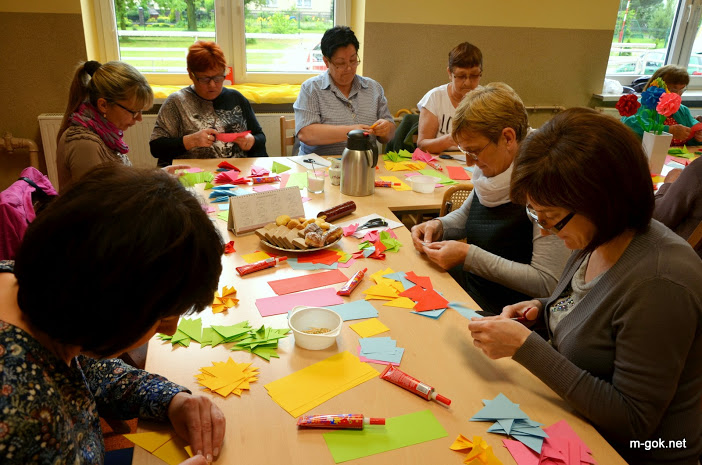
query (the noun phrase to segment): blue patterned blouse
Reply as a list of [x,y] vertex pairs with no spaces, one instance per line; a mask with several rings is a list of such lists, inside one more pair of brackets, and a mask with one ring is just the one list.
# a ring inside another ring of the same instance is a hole
[[104,460],[104,445],[98,415],[109,418],[126,419],[137,417],[150,420],[167,421],[167,407],[174,395],[187,389],[158,376],[132,367],[117,359],[97,360],[80,355],[73,360],[70,367],[23,330],[0,320],[0,464],[102,464]]

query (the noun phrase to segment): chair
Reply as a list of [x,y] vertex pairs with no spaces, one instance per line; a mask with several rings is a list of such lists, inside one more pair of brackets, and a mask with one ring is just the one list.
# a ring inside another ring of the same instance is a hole
[[692,233],[687,240],[690,245],[696,250],[702,245],[702,220]]
[[[291,155],[295,155],[295,148],[296,138],[294,134],[295,124],[295,119],[288,119],[282,115],[280,117],[280,130],[281,152],[281,156],[288,156],[288,147],[292,147]],[[293,130],[293,134],[289,136],[287,130]]]
[[458,209],[468,197],[473,189],[473,183],[468,182],[457,185],[451,186],[444,194],[440,210],[440,215],[442,217],[451,212]]
[[11,133],[7,132],[0,141],[0,148],[4,148],[8,153],[12,153],[16,149],[27,149],[30,156],[30,166],[39,169],[39,158],[38,154],[39,150],[37,145],[33,140],[24,138],[14,138]]

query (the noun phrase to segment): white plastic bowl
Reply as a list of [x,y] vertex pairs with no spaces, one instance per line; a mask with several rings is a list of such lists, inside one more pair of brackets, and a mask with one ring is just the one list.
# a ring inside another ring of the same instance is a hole
[[[295,306],[289,313],[288,324],[294,335],[295,343],[301,347],[310,350],[320,350],[325,349],[331,346],[336,342],[336,338],[340,333],[343,321],[340,315],[330,309],[318,307]],[[331,330],[323,334],[311,334],[302,332],[311,328],[327,328]]]
[[441,179],[433,176],[422,175],[418,175],[407,178],[411,184],[413,191],[420,193],[431,193],[434,191],[436,183]]

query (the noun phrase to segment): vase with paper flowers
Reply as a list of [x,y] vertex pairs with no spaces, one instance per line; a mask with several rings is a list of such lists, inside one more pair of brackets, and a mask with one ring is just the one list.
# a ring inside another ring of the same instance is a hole
[[[623,96],[617,104],[617,108],[622,116],[630,116],[635,114],[638,122],[644,132],[650,132],[656,135],[662,135],[665,120],[679,110],[681,103],[681,99],[680,95],[669,91],[664,81],[659,77],[649,85],[649,86],[641,95],[640,109],[632,103],[633,94]],[[642,113],[645,113],[646,118],[642,118]]]

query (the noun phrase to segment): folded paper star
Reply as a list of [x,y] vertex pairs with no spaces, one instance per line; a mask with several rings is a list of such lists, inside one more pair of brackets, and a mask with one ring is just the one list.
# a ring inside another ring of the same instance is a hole
[[208,390],[221,396],[226,397],[232,394],[239,396],[246,390],[250,390],[250,384],[258,379],[257,368],[251,366],[251,363],[238,363],[230,358],[225,362],[213,362],[211,367],[204,367],[200,368],[201,373],[195,376],[199,384],[203,386]]
[[233,165],[229,162],[225,160],[224,160],[218,164],[219,169],[220,168],[223,168],[231,170],[240,171],[237,167]]
[[501,461],[495,457],[492,447],[488,445],[486,441],[479,436],[474,436],[472,441],[460,434],[458,437],[450,447],[450,449],[460,452],[468,452],[463,463],[467,465],[502,465]]
[[235,248],[234,247],[234,241],[229,241],[229,242],[225,244],[224,253],[226,254],[230,254],[236,252]]
[[282,173],[286,171],[291,169],[290,167],[280,163],[274,161],[271,169],[272,173],[277,174]]
[[212,310],[214,314],[220,313],[228,309],[233,307],[238,304],[239,300],[235,298],[237,292],[234,287],[224,286],[220,295],[219,291],[215,292],[214,299],[212,305]]

